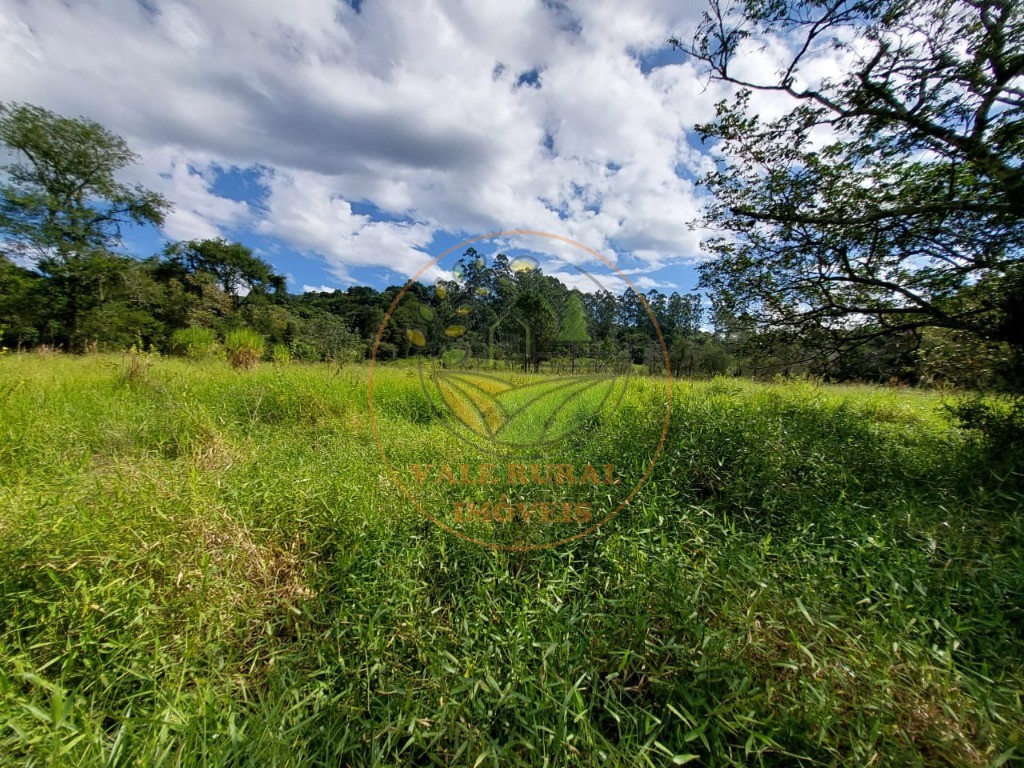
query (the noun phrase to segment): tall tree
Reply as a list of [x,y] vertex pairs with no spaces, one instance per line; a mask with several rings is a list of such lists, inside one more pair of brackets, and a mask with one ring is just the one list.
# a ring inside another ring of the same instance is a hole
[[116,176],[139,159],[122,138],[90,119],[65,117],[36,106],[21,104],[0,104],[0,143],[13,153],[15,161],[1,168],[7,177],[0,186],[0,230],[13,253],[38,257],[43,268],[75,256],[109,249],[121,243],[121,227],[127,223],[161,225],[169,205],[163,197],[141,186],[126,184]]
[[558,315],[542,291],[529,287],[520,291],[516,297],[512,317],[515,323],[508,323],[509,329],[518,336],[522,355],[524,372],[528,372],[532,366],[533,372],[538,372],[542,361],[549,357],[551,345],[558,333]]
[[283,292],[285,288],[285,278],[275,273],[271,265],[253,254],[252,250],[241,243],[229,242],[219,238],[172,243],[165,248],[165,256],[169,262],[190,274],[204,272],[210,274],[225,293],[237,297],[249,293]]
[[[701,282],[718,306],[761,331],[818,338],[839,350],[888,334],[917,334],[928,325],[954,329],[1020,347],[1024,346],[1024,127],[1020,121],[1024,110],[1024,11],[1017,0],[749,0],[740,3],[712,0],[692,44],[670,41],[704,64],[711,78],[740,86],[734,100],[720,102],[715,121],[697,128],[703,139],[719,141],[725,159],[704,181],[715,197],[704,224],[723,233],[704,244],[717,258],[701,267]],[[747,80],[736,60],[768,40],[789,42],[792,54],[773,79]],[[752,90],[789,96],[795,106],[780,118],[766,122],[750,111]],[[816,82],[805,64],[831,54],[850,62],[844,78]]]
[[575,362],[583,345],[588,344],[591,340],[587,327],[586,313],[580,294],[576,291],[572,291],[566,302],[566,306],[561,318],[557,341],[567,345],[570,352],[571,362],[571,372],[575,374]]
[[78,347],[97,340],[93,331],[119,325],[136,329],[146,324],[137,317],[129,320],[110,307],[102,322],[85,323],[87,312],[96,317],[97,308],[109,298],[116,284],[125,285],[127,262],[109,252],[121,244],[121,230],[126,223],[161,226],[169,205],[163,197],[138,185],[130,185],[118,180],[118,174],[138,160],[125,141],[91,119],[63,117],[40,107],[21,104],[0,104],[0,143],[14,158],[0,170],[0,236],[11,253],[34,260],[37,268],[48,280],[44,337],[52,343]]

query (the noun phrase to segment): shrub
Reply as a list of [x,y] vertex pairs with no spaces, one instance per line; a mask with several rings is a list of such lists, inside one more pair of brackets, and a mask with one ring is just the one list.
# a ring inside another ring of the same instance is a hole
[[988,399],[976,396],[963,399],[951,405],[947,405],[946,409],[961,428],[971,430],[978,434],[984,442],[994,449],[1003,450],[1018,447],[1024,444],[1024,395],[1004,400]]
[[192,359],[197,359],[208,357],[212,352],[216,344],[216,339],[213,331],[201,327],[191,326],[186,328],[179,329],[173,332],[170,339],[170,350],[173,354],[182,356]]
[[224,344],[228,359],[233,367],[249,369],[255,367],[262,358],[265,350],[265,341],[261,335],[249,329],[240,329],[227,333]]
[[138,386],[144,384],[148,381],[149,371],[153,358],[159,356],[140,351],[139,348],[134,345],[126,352],[120,380],[123,385],[130,387]]
[[292,357],[289,349],[285,344],[277,343],[270,348],[270,358],[272,362],[279,364],[286,364],[291,362]]
[[457,348],[447,350],[441,356],[441,363],[444,368],[458,368],[464,364],[468,356],[466,349]]
[[291,356],[295,359],[302,362],[318,362],[323,358],[318,349],[312,343],[302,340],[292,341],[290,352]]

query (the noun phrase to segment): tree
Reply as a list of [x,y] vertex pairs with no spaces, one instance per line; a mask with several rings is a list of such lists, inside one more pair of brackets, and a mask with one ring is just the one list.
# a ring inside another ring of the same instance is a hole
[[211,274],[221,290],[237,299],[241,295],[252,293],[265,294],[269,291],[277,293],[285,291],[285,278],[275,273],[271,265],[253,254],[252,250],[243,244],[218,238],[174,243],[167,246],[164,252],[168,262],[188,274],[206,273]]
[[37,340],[39,322],[41,318],[40,299],[43,283],[38,274],[14,264],[5,254],[0,253],[0,347],[6,342],[20,350],[24,344],[32,344]]
[[533,372],[539,372],[541,362],[548,357],[551,344],[558,332],[558,317],[551,304],[540,290],[528,288],[519,292],[516,298],[512,315],[514,323],[509,324],[509,329],[519,336],[522,355],[524,372],[528,372],[532,366]]
[[694,335],[699,331],[703,317],[703,312],[700,296],[693,292],[681,297],[677,292],[673,292],[668,301],[667,311],[668,315],[668,321],[662,331],[667,335],[678,333],[688,337]]
[[[715,196],[703,223],[723,233],[704,244],[717,258],[701,267],[701,281],[716,305],[760,331],[819,340],[822,350],[842,351],[882,336],[919,333],[930,325],[1024,348],[1024,129],[1020,120],[1024,106],[1024,14],[1015,0],[750,0],[735,6],[713,0],[691,45],[669,41],[705,65],[711,78],[740,86],[734,100],[720,102],[714,122],[697,127],[703,140],[718,140],[726,158],[703,181]],[[791,43],[793,53],[775,78],[756,82],[742,78],[733,65],[752,45],[769,39]],[[804,64],[820,55],[842,55],[853,63],[841,80],[814,82],[804,76]],[[795,106],[780,118],[766,122],[750,112],[750,95],[755,90],[787,95]]]
[[0,104],[0,145],[9,150],[15,160],[0,169],[4,176],[0,188],[0,235],[11,254],[33,260],[45,279],[45,315],[39,319],[47,341],[79,348],[97,340],[96,332],[120,328],[117,338],[121,340],[152,327],[131,303],[99,309],[103,303],[127,286],[129,261],[110,252],[121,243],[121,227],[129,223],[161,226],[169,205],[163,197],[138,185],[130,185],[117,180],[118,174],[139,159],[123,140],[92,120],[63,117],[40,107],[21,104]]
[[559,331],[556,340],[567,345],[569,349],[571,358],[571,372],[575,374],[575,362],[582,345],[589,344],[591,338],[588,332],[585,309],[579,293],[573,290],[569,295],[564,312],[562,316]]
[[16,161],[1,168],[7,177],[0,187],[0,232],[6,240],[5,246],[18,255],[37,257],[45,272],[75,256],[107,250],[121,243],[121,227],[127,223],[161,226],[170,204],[161,196],[138,185],[130,185],[117,180],[118,173],[138,160],[125,141],[94,121],[64,117],[37,106],[21,104],[0,104],[0,143],[12,152]]

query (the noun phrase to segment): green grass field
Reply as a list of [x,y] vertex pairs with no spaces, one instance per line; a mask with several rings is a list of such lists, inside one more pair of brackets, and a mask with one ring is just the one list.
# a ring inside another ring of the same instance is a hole
[[[523,552],[493,550],[460,540],[415,512],[386,473],[369,421],[366,368],[264,364],[255,371],[234,371],[224,363],[133,357],[6,356],[0,367],[0,766],[631,765],[1000,765],[1024,757],[1024,480],[1020,453],[992,448],[948,422],[942,393],[800,383],[761,385],[735,380],[675,384],[669,439],[651,478],[624,512],[595,533],[557,548]],[[413,369],[379,371],[375,384],[383,428],[405,436],[409,456],[457,450],[458,437],[440,425]],[[663,394],[664,382],[640,378],[630,384],[615,412],[624,427],[602,450],[625,467],[650,450],[647,410]]]

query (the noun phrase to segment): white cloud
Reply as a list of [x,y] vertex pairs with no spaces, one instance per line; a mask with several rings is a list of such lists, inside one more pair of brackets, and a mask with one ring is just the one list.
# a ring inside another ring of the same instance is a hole
[[[145,159],[136,176],[177,204],[165,227],[172,238],[211,237],[242,230],[277,238],[287,247],[322,257],[335,277],[347,282],[351,269],[376,265],[410,277],[432,258],[428,249],[437,231],[473,234],[519,228],[557,233],[592,247],[611,260],[626,253],[654,268],[700,258],[699,233],[688,228],[701,203],[689,177],[708,169],[708,158],[687,141],[692,124],[709,119],[723,89],[707,86],[690,63],[671,63],[644,74],[633,56],[660,48],[667,37],[690,27],[702,4],[643,0],[628,5],[605,0],[561,4],[543,0],[409,3],[392,0],[365,2],[360,13],[332,0],[255,3],[241,0],[88,0],[70,5],[61,0],[0,0],[0,100],[30,101],[69,114],[88,114],[126,137]],[[231,200],[213,192],[217,168],[260,168],[267,193],[264,207]],[[589,259],[579,249],[549,240],[549,252],[569,265]],[[369,202],[387,214],[383,220],[353,212],[353,202]],[[540,88],[516,84],[527,71],[537,71]],[[434,267],[422,279],[432,280],[444,272]]]
[[[385,265],[409,278],[428,265],[432,258],[424,249],[433,238],[432,228],[424,224],[372,220],[369,216],[354,213],[350,203],[340,196],[329,177],[307,172],[277,172],[265,178],[269,193],[266,217],[259,223],[259,231],[292,243],[296,248],[323,256],[338,279],[349,281],[347,267]],[[429,269],[424,278],[429,280]]]
[[627,276],[625,272],[611,273],[580,271],[573,271],[545,268],[544,273],[554,277],[570,288],[578,290],[583,293],[595,293],[601,291],[607,291],[615,295],[620,295],[627,291],[645,293],[653,289],[657,289],[663,292],[674,290],[678,287],[670,282],[657,281],[649,277],[641,277],[637,279]]
[[252,223],[252,213],[247,203],[216,195],[212,190],[212,184],[218,167],[215,161],[194,156],[190,159],[184,152],[173,148],[159,147],[142,149],[143,164],[136,173],[150,188],[163,194],[174,203],[174,209],[167,215],[164,230],[173,239],[200,239],[222,237],[228,230]]

